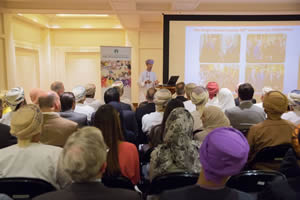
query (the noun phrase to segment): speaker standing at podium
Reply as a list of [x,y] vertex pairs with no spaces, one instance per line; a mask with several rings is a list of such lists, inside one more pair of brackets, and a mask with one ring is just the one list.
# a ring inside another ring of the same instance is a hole
[[159,83],[156,76],[155,72],[153,72],[151,71],[155,60],[149,59],[145,61],[146,66],[147,66],[145,71],[141,73],[139,80],[139,82],[138,82],[140,87],[139,98],[139,102],[141,102],[145,101],[145,97],[146,93],[149,88],[154,87]]

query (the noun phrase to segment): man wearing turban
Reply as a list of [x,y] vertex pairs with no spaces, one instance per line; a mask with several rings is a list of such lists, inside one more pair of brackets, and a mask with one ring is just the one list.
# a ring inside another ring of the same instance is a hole
[[288,112],[283,114],[281,118],[292,122],[296,125],[300,125],[300,90],[293,90],[288,94],[288,98],[290,111]]
[[12,115],[12,113],[16,111],[21,107],[26,104],[25,96],[24,93],[24,89],[21,87],[17,87],[15,88],[10,89],[12,90],[7,91],[4,97],[4,100],[9,107],[10,107],[12,111],[3,115],[1,119],[0,118],[0,123],[10,126]]
[[139,100],[141,102],[145,101],[145,95],[148,89],[152,87],[155,87],[158,83],[158,81],[155,72],[153,72],[151,71],[154,63],[154,60],[150,59],[147,59],[145,62],[146,66],[147,66],[145,71],[141,73],[139,80],[140,91],[140,95]]
[[[291,144],[292,134],[296,126],[292,122],[282,119],[281,120],[281,115],[287,111],[288,104],[288,100],[286,96],[282,93],[278,91],[271,91],[264,96],[263,107],[267,115],[267,119],[257,124],[252,126],[249,131],[247,137],[250,148],[248,163],[250,163],[255,157],[257,153],[266,147],[270,147],[279,145],[284,144]],[[258,169],[265,169],[278,170],[280,166],[270,163],[253,163],[251,168]]]

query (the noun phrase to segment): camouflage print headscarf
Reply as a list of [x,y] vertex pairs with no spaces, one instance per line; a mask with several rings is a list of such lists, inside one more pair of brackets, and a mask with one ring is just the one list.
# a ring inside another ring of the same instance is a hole
[[192,140],[193,136],[193,119],[190,113],[185,109],[180,107],[173,110],[170,114],[166,122],[166,127],[164,131],[165,132],[164,143],[160,145],[152,152],[150,166],[152,170],[151,178],[152,178],[158,175],[161,175],[172,172],[185,172],[200,173],[200,167],[199,155],[198,151],[199,145],[197,142]]

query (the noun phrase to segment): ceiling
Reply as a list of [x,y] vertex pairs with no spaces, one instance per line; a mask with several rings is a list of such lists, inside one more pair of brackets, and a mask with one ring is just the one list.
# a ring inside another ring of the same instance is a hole
[[117,23],[113,26],[118,26],[118,24],[127,29],[161,29],[162,25],[162,13],[169,14],[300,14],[300,0],[50,0],[0,0],[0,11],[2,10],[9,13],[20,13],[24,14],[28,13],[33,14],[46,14],[47,19],[54,24],[56,19],[57,21],[62,19],[53,14],[73,13],[74,14],[109,14],[109,17],[105,18],[101,18],[101,20],[111,20]]

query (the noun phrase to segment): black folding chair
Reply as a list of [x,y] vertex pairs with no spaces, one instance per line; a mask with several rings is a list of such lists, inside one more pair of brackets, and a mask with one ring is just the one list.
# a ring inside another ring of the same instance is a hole
[[277,171],[273,171],[255,170],[250,170],[241,172],[240,173],[229,178],[229,179],[226,184],[227,187],[233,188],[244,192],[257,194],[257,193],[261,191],[271,182],[277,180],[286,180],[286,179],[285,175]]
[[287,151],[292,147],[291,144],[283,144],[279,145],[273,146],[263,148],[262,150],[258,152],[252,161],[248,164],[247,169],[253,169],[255,164],[262,163],[267,163],[273,165],[271,166],[276,166],[278,167],[273,167],[272,170],[279,170],[280,165],[284,158]]
[[151,182],[148,194],[151,195],[155,195],[159,194],[165,190],[175,189],[177,188],[184,187],[190,185],[196,184],[197,180],[198,180],[199,174],[195,173],[181,172],[183,173],[177,172],[179,173],[171,173],[155,177]]
[[3,193],[7,195],[16,200],[28,200],[33,198],[44,193],[48,193],[49,192],[54,191],[57,189],[55,187],[46,181],[42,180],[42,179],[22,177],[13,177],[9,178],[0,178],[0,193]]
[[132,190],[136,190],[134,188],[134,186],[131,181],[131,180],[126,177],[122,176],[103,176],[102,178],[102,182],[105,186],[113,188],[120,188]]

